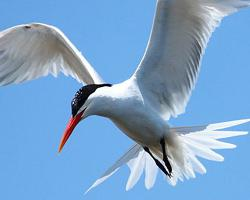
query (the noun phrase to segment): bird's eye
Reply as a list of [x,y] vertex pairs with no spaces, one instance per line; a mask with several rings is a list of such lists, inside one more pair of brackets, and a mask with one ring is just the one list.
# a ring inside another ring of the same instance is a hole
[[76,93],[71,103],[72,115],[73,116],[75,116],[84,104],[87,99],[89,95],[87,97],[86,92],[87,94],[86,86],[85,86],[81,88],[76,92]]
[[72,115],[73,116],[75,116],[78,112],[78,111],[81,107],[83,104],[81,99],[79,95],[76,95],[73,99],[71,103]]
[[76,115],[78,110],[77,107],[78,107],[76,102],[74,98],[71,104],[72,112],[72,116],[75,116]]

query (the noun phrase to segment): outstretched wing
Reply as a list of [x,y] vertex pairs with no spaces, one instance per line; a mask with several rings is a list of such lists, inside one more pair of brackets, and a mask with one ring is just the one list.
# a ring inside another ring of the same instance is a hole
[[48,25],[36,23],[33,24],[21,25],[10,28],[1,32],[0,33],[0,86],[15,83],[19,83],[48,75],[50,73],[56,76],[59,72],[63,72],[65,75],[69,75],[76,79],[77,81],[88,84],[95,83],[102,83],[102,80],[98,74],[76,48],[60,30],[55,27]]
[[222,18],[239,10],[239,9],[250,5],[250,0],[158,0],[154,22],[149,42],[145,54],[134,75],[135,76],[143,96],[150,103],[154,109],[166,119],[169,119],[170,116],[176,116],[184,112],[186,106],[198,75],[201,58],[208,41],[213,31],[219,24]]

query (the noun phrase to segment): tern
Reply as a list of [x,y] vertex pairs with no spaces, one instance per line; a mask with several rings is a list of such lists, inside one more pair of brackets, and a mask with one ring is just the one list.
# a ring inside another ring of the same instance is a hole
[[227,131],[222,129],[249,122],[250,119],[245,119],[198,126],[182,127],[171,127],[168,123],[169,119],[183,113],[197,79],[202,56],[211,34],[224,17],[250,5],[250,0],[158,0],[151,35],[144,55],[138,67],[131,77],[123,82],[116,84],[110,84],[105,82],[77,49],[59,29],[53,26],[40,23],[34,23],[15,26],[0,32],[0,85],[17,84],[51,74],[55,76],[61,72],[74,78],[85,85],[77,91],[71,103],[72,114],[61,141],[59,148],[59,153],[79,122],[92,115],[102,116],[110,119],[124,133],[136,143],[110,168],[86,191],[88,191],[104,181],[126,163],[129,167],[131,172],[126,185],[126,190],[131,189],[137,182],[145,171],[145,186],[148,190],[154,185],[158,171],[162,172],[168,182],[172,185],[176,185],[177,181],[196,177],[196,172],[202,174],[206,173],[206,169],[197,157],[215,161],[223,161],[223,156],[215,152],[214,149],[228,149],[237,147],[233,144],[219,141],[219,139],[248,134],[244,131]]

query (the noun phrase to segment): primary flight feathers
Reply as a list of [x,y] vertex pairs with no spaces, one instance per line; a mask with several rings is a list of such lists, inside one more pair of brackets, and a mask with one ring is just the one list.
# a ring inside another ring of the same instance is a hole
[[16,26],[0,32],[0,85],[5,85],[27,81],[51,74],[56,75],[60,72],[71,76],[82,83],[91,84],[90,90],[87,86],[80,90],[72,104],[72,116],[65,131],[60,147],[60,151],[78,123],[90,115],[99,115],[110,119],[126,134],[137,143],[100,178],[94,183],[90,189],[100,184],[114,173],[122,164],[128,164],[131,171],[126,187],[127,191],[134,186],[145,170],[145,186],[149,189],[154,185],[159,167],[165,174],[170,184],[175,185],[177,181],[195,177],[195,172],[203,174],[206,170],[197,157],[221,162],[224,158],[212,149],[234,148],[235,145],[223,142],[218,139],[246,134],[248,132],[234,131],[223,131],[222,129],[248,122],[249,119],[202,126],[171,128],[167,125],[167,120],[172,116],[176,116],[184,112],[197,78],[202,56],[209,39],[212,33],[224,17],[250,5],[250,0],[157,0],[156,12],[150,37],[144,56],[134,74],[127,80],[118,84],[105,84],[98,74],[76,48],[59,29],[49,25],[37,23]]
[[[145,54],[134,75],[139,83],[140,90],[152,105],[156,111],[166,119],[184,112],[186,106],[198,75],[201,58],[211,34],[224,17],[250,5],[250,0],[161,0],[157,0],[156,12],[151,34]],[[98,74],[76,48],[58,28],[48,25],[36,23],[37,24],[20,25],[6,30],[0,33],[0,85],[5,85],[13,83],[18,83],[48,75],[50,73],[56,76],[60,71],[73,77],[80,82],[88,84],[95,83],[104,83]]]
[[78,81],[82,83],[90,84],[93,83],[102,83],[102,79],[100,77],[83,56],[61,31],[55,27],[48,25],[37,23],[32,24],[21,25],[10,28],[0,33],[0,86],[15,83],[19,83],[51,74],[55,76],[60,72],[62,72],[66,75],[70,75]]
[[200,62],[206,46],[211,35],[214,30],[220,23],[224,17],[250,5],[250,1],[234,0],[158,0],[156,10],[152,31],[145,54],[135,73],[145,97],[149,99],[154,107],[166,120],[172,116],[176,116],[184,112],[192,90],[196,81],[199,70]]

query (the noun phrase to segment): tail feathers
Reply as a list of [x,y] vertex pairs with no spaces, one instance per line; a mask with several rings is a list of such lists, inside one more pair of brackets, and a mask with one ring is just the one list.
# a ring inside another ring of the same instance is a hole
[[[244,120],[239,120],[199,126],[187,127],[179,127],[171,128],[171,139],[166,138],[167,152],[169,156],[169,160],[173,170],[171,178],[165,176],[168,182],[173,186],[177,184],[178,180],[183,181],[187,179],[196,177],[195,172],[202,174],[206,174],[206,169],[203,164],[196,158],[199,157],[214,161],[224,161],[224,157],[212,150],[217,149],[231,149],[236,147],[236,145],[220,141],[218,139],[245,135],[249,132],[241,131],[223,131],[223,129],[250,122],[250,119],[242,119]],[[111,167],[86,191],[86,193],[103,182],[117,171],[123,164],[127,164],[130,169],[130,175],[127,182],[126,190],[130,190],[138,181],[143,173],[145,171],[145,187],[148,189],[152,188],[155,182],[159,170],[154,161],[147,152],[146,153],[140,145],[136,144],[129,149],[129,151],[125,154]],[[162,158],[162,151],[154,147],[150,149],[155,157],[164,165]]]
[[173,168],[173,180],[169,179],[170,185],[176,185],[178,180],[183,181],[185,176],[186,179],[195,178],[195,172],[202,174],[206,173],[206,169],[197,157],[200,157],[208,160],[217,161],[223,161],[224,157],[213,150],[218,149],[232,149],[236,147],[236,145],[225,142],[220,141],[217,139],[223,139],[225,138],[245,135],[249,132],[241,131],[225,131],[221,129],[223,129],[231,127],[245,123],[250,122],[250,119],[245,119],[241,120],[231,121],[202,126],[188,127],[176,127],[171,129],[174,137],[173,138],[174,142],[170,142],[166,140],[169,149],[168,153],[170,157],[170,162]]
[[137,160],[139,158],[139,154],[142,150],[142,149],[139,144],[135,144],[119,159],[118,160],[115,164],[110,167],[101,177],[94,182],[94,184],[84,193],[86,194],[92,189],[97,186],[103,182],[116,172],[122,165],[130,162],[134,160],[135,159]]

